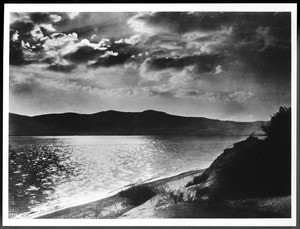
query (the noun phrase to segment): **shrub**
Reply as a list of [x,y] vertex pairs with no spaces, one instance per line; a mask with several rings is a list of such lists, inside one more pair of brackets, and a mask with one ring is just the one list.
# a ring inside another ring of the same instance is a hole
[[184,202],[184,193],[180,191],[170,191],[168,194],[169,198],[175,203],[182,202]]
[[272,179],[274,184],[277,184],[277,186],[273,188],[280,192],[286,194],[290,194],[291,189],[291,108],[280,107],[279,111],[271,117],[270,121],[263,125],[262,128],[266,135],[267,156],[268,162],[266,160],[265,169],[273,172],[269,179]]
[[283,143],[284,145],[292,143],[291,142],[291,108],[281,107],[280,107],[279,111],[272,116],[271,117],[270,121],[267,122],[261,127],[265,134],[266,134],[267,140],[271,141],[275,143],[279,141],[280,141],[281,146]]
[[120,196],[126,198],[129,204],[133,206],[137,206],[142,204],[157,194],[157,189],[148,184],[145,183],[143,184],[132,185],[129,189],[125,190],[123,190],[120,192]]

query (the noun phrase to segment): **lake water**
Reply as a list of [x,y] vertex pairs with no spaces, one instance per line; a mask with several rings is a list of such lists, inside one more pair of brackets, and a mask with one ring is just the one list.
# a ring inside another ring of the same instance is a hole
[[246,137],[218,137],[214,138],[208,137],[155,136],[68,136],[16,137],[10,137],[9,164],[9,213],[11,218],[23,216],[33,213],[47,212],[84,203],[102,198],[123,187],[130,184],[154,178],[163,177],[195,169],[202,169],[208,167],[215,158],[222,153],[224,149]]

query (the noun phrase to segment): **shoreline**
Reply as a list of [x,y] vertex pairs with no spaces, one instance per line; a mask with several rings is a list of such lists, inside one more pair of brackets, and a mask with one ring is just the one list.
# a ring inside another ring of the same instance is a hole
[[179,173],[168,176],[151,178],[143,181],[140,183],[136,183],[131,185],[127,185],[123,187],[112,192],[109,196],[93,201],[52,211],[48,212],[36,213],[29,213],[25,217],[23,214],[20,218],[34,219],[35,218],[40,219],[63,218],[82,218],[82,214],[88,213],[84,217],[91,218],[99,218],[97,216],[99,211],[103,212],[104,211],[108,213],[103,218],[110,217],[115,218],[120,215],[132,209],[133,207],[126,203],[126,199],[120,196],[120,192],[129,189],[133,185],[147,184],[158,188],[164,186],[165,189],[168,185],[167,189],[174,190],[184,186],[188,181],[192,180],[194,176],[201,174],[205,169],[198,169],[196,170],[192,170]]
[[144,184],[152,188],[164,189],[164,193],[154,195],[143,203],[135,206],[131,205],[125,197],[120,193],[129,189],[133,186],[125,186],[116,193],[110,196],[94,201],[62,209],[53,212],[37,215],[31,218],[40,219],[115,219],[120,218],[124,219],[143,218],[232,218],[287,218],[291,217],[290,207],[291,203],[291,196],[271,196],[259,198],[253,198],[231,199],[217,203],[212,203],[209,205],[204,205],[198,202],[176,202],[170,201],[169,197],[170,193],[175,193],[179,190],[187,190],[186,184],[196,176],[201,175],[206,169],[201,169],[183,172],[169,177],[155,178],[140,183],[134,184],[137,188]]

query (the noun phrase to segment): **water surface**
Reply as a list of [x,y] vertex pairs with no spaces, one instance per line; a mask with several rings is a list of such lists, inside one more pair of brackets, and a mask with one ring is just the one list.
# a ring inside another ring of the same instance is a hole
[[215,158],[227,147],[246,137],[193,137],[171,136],[69,136],[19,137],[15,136],[10,138],[9,163],[9,203],[10,217],[20,217],[24,213],[47,212],[103,198],[110,193],[127,185],[152,178],[169,176],[173,174],[195,169],[202,169],[208,167]]

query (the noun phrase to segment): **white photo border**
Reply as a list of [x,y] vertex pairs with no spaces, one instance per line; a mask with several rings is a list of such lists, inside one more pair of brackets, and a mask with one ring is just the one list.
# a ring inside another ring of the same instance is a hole
[[[296,191],[297,181],[297,118],[297,35],[297,4],[288,4],[284,3],[280,4],[205,4],[186,4],[182,3],[172,4],[116,4],[4,4],[4,35],[3,58],[3,152],[3,193],[2,220],[3,226],[177,226],[256,226],[296,226],[297,190]],[[291,54],[292,58],[291,67],[291,91],[292,97],[291,101],[292,113],[292,182],[291,209],[291,218],[286,219],[272,218],[259,218],[242,219],[238,218],[232,219],[166,219],[10,219],[8,213],[8,162],[9,134],[8,123],[9,109],[9,25],[11,12],[66,12],[65,8],[69,12],[133,12],[140,11],[144,12],[155,11],[162,11],[167,12],[178,11],[190,11],[217,12],[221,11],[232,12],[291,12]]]

